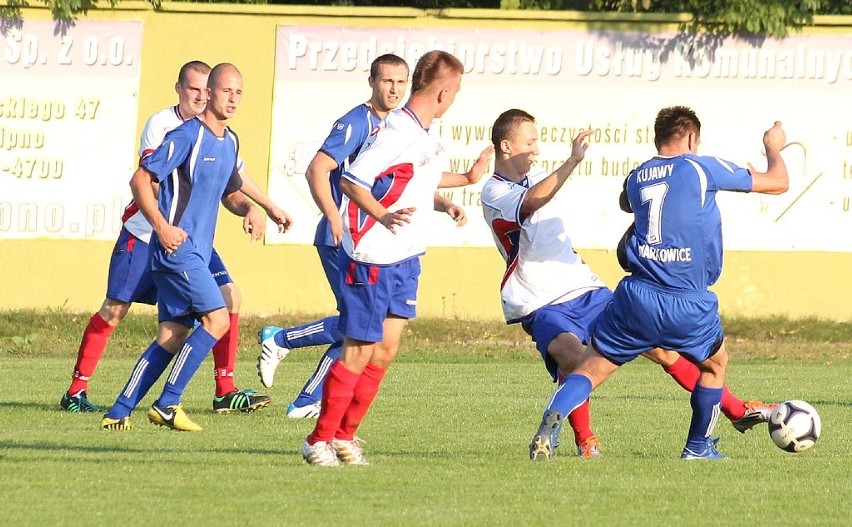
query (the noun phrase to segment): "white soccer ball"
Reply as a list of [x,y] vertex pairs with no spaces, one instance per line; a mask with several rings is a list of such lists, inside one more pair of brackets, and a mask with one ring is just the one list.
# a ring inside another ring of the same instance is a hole
[[791,400],[778,404],[769,417],[768,428],[770,436],[774,443],[783,450],[795,453],[807,450],[814,446],[820,436],[821,430],[821,419],[818,413],[809,403],[799,400]]

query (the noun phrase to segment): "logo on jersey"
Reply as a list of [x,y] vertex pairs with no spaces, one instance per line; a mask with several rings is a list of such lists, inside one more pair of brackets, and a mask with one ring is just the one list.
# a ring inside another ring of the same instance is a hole
[[518,261],[521,228],[519,224],[515,222],[502,219],[494,219],[492,223],[491,227],[496,239],[499,241],[502,251],[506,260],[507,268],[501,283],[501,288],[504,286],[509,277],[516,268]]
[[[371,190],[373,196],[383,207],[388,208],[396,202],[413,176],[413,166],[409,163],[396,165],[389,168],[377,177]],[[350,232],[353,242],[353,247],[356,247],[365,234],[375,225],[376,220],[359,209],[356,204],[350,201],[348,205],[347,214]]]
[[214,157],[204,157],[203,160],[205,162],[215,162],[216,160],[216,158]]

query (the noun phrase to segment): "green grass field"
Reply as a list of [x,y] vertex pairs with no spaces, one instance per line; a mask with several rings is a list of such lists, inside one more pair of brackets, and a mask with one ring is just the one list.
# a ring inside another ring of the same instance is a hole
[[[69,380],[79,337],[88,316],[57,311],[0,313],[0,479],[4,507],[1,525],[371,525],[849,525],[852,514],[852,356],[852,326],[814,321],[730,321],[730,387],[743,398],[806,399],[821,412],[824,434],[814,449],[801,454],[785,454],[771,443],[764,424],[741,436],[723,419],[716,428],[721,450],[733,458],[725,462],[682,462],[678,458],[689,421],[688,395],[657,367],[639,359],[594,392],[593,426],[603,440],[604,459],[583,461],[571,455],[570,434],[564,434],[560,456],[548,463],[529,462],[526,449],[553,386],[523,333],[498,323],[417,319],[409,326],[401,355],[390,371],[378,399],[359,432],[371,467],[312,468],[303,462],[297,450],[314,422],[286,419],[286,405],[313,369],[321,350],[314,348],[293,352],[279,369],[271,407],[255,414],[215,415],[210,411],[213,383],[209,358],[189,387],[183,405],[204,432],[182,434],[147,424],[144,411],[159,391],[159,384],[134,414],[134,430],[122,434],[99,431],[100,415],[62,413],[56,405]],[[92,399],[106,406],[115,398],[138,355],[154,333],[153,317],[134,314],[118,329],[91,384]],[[245,319],[236,379],[241,387],[256,387],[254,334],[262,324],[295,322],[279,317]]]

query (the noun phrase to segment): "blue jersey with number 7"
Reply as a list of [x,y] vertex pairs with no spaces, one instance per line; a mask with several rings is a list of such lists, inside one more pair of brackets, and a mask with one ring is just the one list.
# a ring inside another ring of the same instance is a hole
[[688,290],[705,290],[717,280],[721,272],[722,260],[722,241],[721,218],[715,199],[716,192],[722,190],[749,192],[752,187],[752,177],[748,170],[718,158],[685,154],[673,157],[656,156],[633,170],[628,176],[626,182],[627,197],[634,214],[636,230],[627,242],[628,268],[633,275],[667,287]]

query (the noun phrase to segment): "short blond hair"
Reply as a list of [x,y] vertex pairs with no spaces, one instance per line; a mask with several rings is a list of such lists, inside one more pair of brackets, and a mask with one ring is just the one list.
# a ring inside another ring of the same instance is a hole
[[456,74],[461,75],[464,71],[464,67],[460,60],[451,54],[447,52],[439,50],[433,50],[421,56],[416,65],[412,77],[412,83],[411,94],[413,95],[426,89],[433,84],[441,80],[449,74]]

